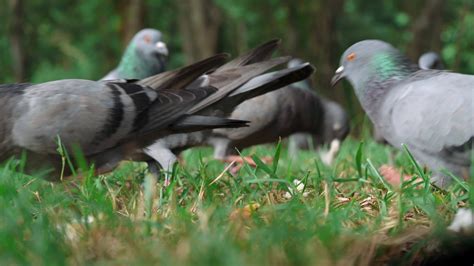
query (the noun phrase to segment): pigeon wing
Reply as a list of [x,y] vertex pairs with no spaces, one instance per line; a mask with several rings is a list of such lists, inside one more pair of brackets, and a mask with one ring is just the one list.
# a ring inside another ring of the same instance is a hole
[[395,97],[388,97],[391,108],[388,112],[390,121],[394,131],[395,138],[411,147],[433,154],[453,149],[461,148],[473,140],[474,132],[474,76],[443,72],[432,72],[436,74],[430,77],[404,83],[395,88]]

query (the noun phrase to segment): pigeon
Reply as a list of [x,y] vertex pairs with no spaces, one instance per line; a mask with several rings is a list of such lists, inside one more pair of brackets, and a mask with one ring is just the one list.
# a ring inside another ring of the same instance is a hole
[[[214,158],[224,160],[228,157],[230,162],[241,157],[234,157],[238,152],[250,146],[276,142],[294,133],[308,133],[314,138],[314,145],[318,146],[335,141],[332,146],[337,149],[338,143],[346,137],[349,131],[348,117],[342,108],[337,104],[320,97],[307,87],[308,80],[259,96],[241,103],[232,113],[229,118],[251,121],[250,126],[244,130],[238,129],[233,130],[215,129],[209,143],[214,147]],[[252,161],[248,158],[244,158],[248,162]]]
[[426,69],[424,70],[431,69],[436,69],[441,70],[445,69],[443,63],[439,54],[435,52],[428,52],[423,54],[419,57],[418,64],[421,70],[422,69]]
[[347,49],[341,57],[340,66],[336,71],[332,81],[333,86],[341,79],[346,78],[351,84],[364,110],[377,129],[392,146],[399,148],[404,144],[419,163],[431,169],[432,173],[432,182],[441,187],[446,187],[453,181],[449,173],[459,177],[468,177],[474,140],[474,76],[438,70],[422,70],[398,50],[389,44],[379,40],[364,40],[353,45]]
[[[418,64],[419,68],[427,70],[428,69],[434,69],[443,70],[444,68],[441,58],[439,54],[435,52],[426,52],[419,57]],[[385,140],[380,132],[374,127],[373,134],[375,140],[379,143],[384,144],[388,144],[386,140]]]
[[143,79],[148,77],[165,71],[165,61],[168,55],[168,50],[166,45],[162,40],[162,35],[160,31],[153,29],[143,29],[136,34],[131,41],[125,51],[118,66],[101,79],[104,80],[127,79]]
[[81,164],[81,160],[95,165],[95,170],[99,174],[111,171],[123,160],[133,160],[135,154],[152,144],[157,140],[168,135],[222,127],[239,127],[248,125],[247,121],[229,119],[224,117],[206,116],[201,114],[211,106],[225,103],[247,83],[257,78],[269,69],[288,60],[284,57],[267,60],[245,66],[237,66],[217,72],[213,75],[204,75],[223,66],[228,56],[224,54],[218,54],[183,68],[163,73],[139,80],[121,80],[97,81],[74,79],[60,80],[37,84],[8,84],[0,85],[0,94],[2,129],[0,136],[0,161],[13,157],[26,156],[25,173],[46,173],[45,178],[52,180],[59,180],[76,172],[74,167],[65,166],[63,158],[58,151],[58,146],[64,148],[75,165]]
[[[307,62],[295,67],[272,72],[255,77],[248,82],[242,85],[219,104],[211,106],[197,113],[197,114],[209,116],[227,117],[231,114],[235,107],[249,99],[253,98],[271,91],[277,90],[291,83],[307,78],[313,71],[313,67]],[[212,129],[198,132],[175,134],[164,137],[157,140],[151,145],[147,147],[134,158],[138,161],[147,161],[151,172],[157,176],[164,172],[165,180],[165,185],[169,184],[171,169],[177,160],[177,156],[180,152],[193,147],[213,145],[213,134]],[[219,81],[218,77],[227,72],[237,68],[258,68],[262,73],[273,67],[287,62],[289,57],[269,59],[280,44],[280,40],[273,40],[265,43],[232,61],[231,61],[205,76],[206,79]]]
[[[324,138],[321,142],[321,136],[313,135],[309,133],[295,133],[289,136],[288,147],[289,154],[295,157],[300,149],[307,150],[314,150],[324,143],[330,144],[329,152],[325,153],[320,152],[322,161],[327,165],[331,165],[334,158],[338,151],[340,143],[346,136],[349,131],[349,122],[347,114],[343,108],[338,104],[325,98],[316,95],[313,90],[313,86],[310,79],[304,80],[290,85],[290,86],[298,89],[310,91],[314,96],[319,98],[319,101],[315,100],[315,104],[321,105],[325,117],[322,129],[327,131],[323,134]],[[288,62],[288,67],[293,67],[303,63],[302,59],[295,58]]]

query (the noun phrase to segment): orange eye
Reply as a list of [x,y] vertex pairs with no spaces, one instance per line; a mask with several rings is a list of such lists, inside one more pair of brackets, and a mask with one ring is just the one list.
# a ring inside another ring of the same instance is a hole
[[149,35],[145,35],[143,38],[146,43],[151,43],[151,41],[152,41],[150,36]]
[[356,59],[356,54],[354,53],[352,53],[348,55],[347,58],[348,61],[352,61]]

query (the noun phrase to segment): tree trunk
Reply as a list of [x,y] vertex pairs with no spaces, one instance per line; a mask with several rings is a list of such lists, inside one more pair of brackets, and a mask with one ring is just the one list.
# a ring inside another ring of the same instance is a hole
[[124,46],[128,44],[135,34],[144,27],[145,11],[145,5],[144,0],[129,0],[125,1],[121,1],[119,4],[119,13],[121,14],[122,20],[121,34]]
[[25,51],[23,45],[23,37],[24,33],[23,24],[23,4],[22,0],[9,0],[9,6],[11,17],[9,29],[9,38],[11,49],[12,60],[13,66],[13,70],[16,82],[21,82],[25,81],[26,66],[26,62]]
[[441,40],[440,36],[441,34],[444,14],[443,13],[445,0],[430,0],[425,2],[425,4],[420,13],[416,18],[411,29],[413,40],[408,47],[407,52],[410,57],[415,60],[422,54],[431,50],[439,51],[441,48]]
[[337,37],[336,23],[337,19],[342,13],[344,0],[331,0],[333,1],[316,2],[312,2],[310,7],[312,12],[313,19],[310,28],[312,33],[311,33],[309,41],[310,45],[310,52],[314,55],[313,62],[317,63],[318,68],[317,75],[319,76],[316,80],[316,84],[321,88],[330,88],[330,80],[334,73],[336,66],[336,62],[339,62],[340,53],[339,55],[333,47],[337,47],[338,42]]
[[179,26],[183,40],[182,41],[187,63],[191,63],[203,58],[211,56],[217,52],[217,48],[219,33],[219,29],[222,22],[222,14],[218,7],[213,4],[212,0],[183,0],[178,4],[179,20]]
[[143,0],[130,0],[130,3],[127,16],[125,32],[124,37],[128,40],[132,39],[135,34],[144,27],[144,19],[145,15],[144,2]]
[[301,48],[302,41],[300,37],[300,30],[298,29],[299,23],[298,19],[300,14],[298,8],[300,3],[292,0],[287,0],[285,3],[287,7],[288,16],[288,20],[286,33],[285,40],[285,45],[291,53],[298,57],[302,57],[304,52]]

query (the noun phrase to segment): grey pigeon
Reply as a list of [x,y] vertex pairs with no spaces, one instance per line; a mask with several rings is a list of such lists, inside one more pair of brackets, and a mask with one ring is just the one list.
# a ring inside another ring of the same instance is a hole
[[[288,146],[289,154],[292,156],[296,156],[299,150],[315,150],[320,148],[321,144],[325,143],[330,144],[329,152],[325,153],[320,152],[322,160],[325,164],[330,165],[338,151],[340,143],[347,135],[349,128],[349,122],[348,117],[344,109],[338,104],[323,97],[317,96],[314,92],[311,80],[307,79],[305,80],[291,84],[290,87],[310,91],[314,96],[319,97],[319,101],[315,100],[314,103],[320,105],[324,114],[324,125],[321,125],[322,130],[325,130],[323,141],[321,141],[321,136],[315,135],[308,133],[296,133],[289,136]],[[292,60],[288,63],[288,67],[294,67],[304,62],[300,59],[297,58]]]
[[[252,79],[238,88],[219,104],[211,106],[197,113],[203,115],[208,115],[226,117],[230,115],[236,106],[249,99],[280,88],[297,81],[307,78],[314,70],[308,63],[291,68],[273,72],[258,76]],[[165,185],[169,180],[171,168],[177,160],[177,155],[184,150],[193,147],[209,145],[213,144],[213,134],[211,130],[197,132],[174,134],[158,139],[154,144],[144,149],[142,153],[137,154],[136,160],[143,160],[148,161],[150,169],[153,173],[159,174],[162,169],[166,177]],[[256,48],[244,55],[226,64],[205,76],[206,79],[219,81],[219,76],[227,72],[233,72],[235,68],[256,68],[262,73],[269,69],[288,61],[288,57],[268,60],[280,44],[280,40],[273,40],[262,45]]]
[[130,42],[124,53],[118,66],[101,79],[104,80],[127,79],[142,79],[165,71],[165,62],[168,55],[168,50],[166,45],[162,40],[162,35],[160,31],[153,29],[143,29],[136,34]]
[[[441,58],[439,54],[435,52],[426,52],[419,57],[418,64],[419,68],[427,70],[428,69],[434,69],[443,70],[444,68]],[[373,134],[374,138],[378,143],[387,144],[389,144],[387,142],[379,131],[374,126]]]
[[428,52],[423,54],[419,57],[418,64],[421,69],[434,69],[443,70],[444,66],[441,58],[439,54],[435,52]]
[[389,44],[379,40],[366,40],[357,43],[348,48],[341,57],[340,66],[332,80],[333,85],[344,77],[351,83],[363,108],[373,123],[391,145],[398,147],[405,144],[418,162],[429,167],[433,172],[432,181],[439,186],[447,186],[452,179],[442,170],[447,170],[459,177],[467,177],[471,166],[471,155],[473,150],[474,128],[474,76],[437,70],[422,70],[399,51]]
[[228,156],[237,154],[237,151],[255,145],[275,142],[294,133],[309,133],[314,139],[314,145],[319,146],[326,143],[343,140],[349,132],[349,125],[347,116],[340,106],[317,95],[305,85],[308,81],[295,85],[290,85],[286,87],[246,101],[237,106],[229,118],[246,120],[251,121],[250,126],[243,130],[239,129],[231,130],[219,129],[213,130],[213,135],[209,142],[214,146],[214,157],[220,159],[224,159]]
[[48,177],[56,180],[60,177],[69,175],[73,169],[65,167],[57,151],[59,138],[66,150],[74,152],[79,148],[87,162],[94,164],[98,173],[108,172],[114,169],[120,161],[134,158],[137,153],[158,139],[171,134],[195,131],[219,127],[236,127],[245,126],[248,122],[216,117],[208,117],[196,114],[214,105],[222,104],[245,84],[260,75],[268,69],[285,61],[283,57],[241,67],[237,66],[209,76],[204,74],[223,65],[228,55],[219,54],[178,70],[166,72],[137,81],[116,80],[112,81],[61,80],[38,84],[19,84],[1,85],[0,92],[2,131],[0,138],[0,161],[15,156],[20,156],[25,150],[27,158],[26,172],[48,170]]

